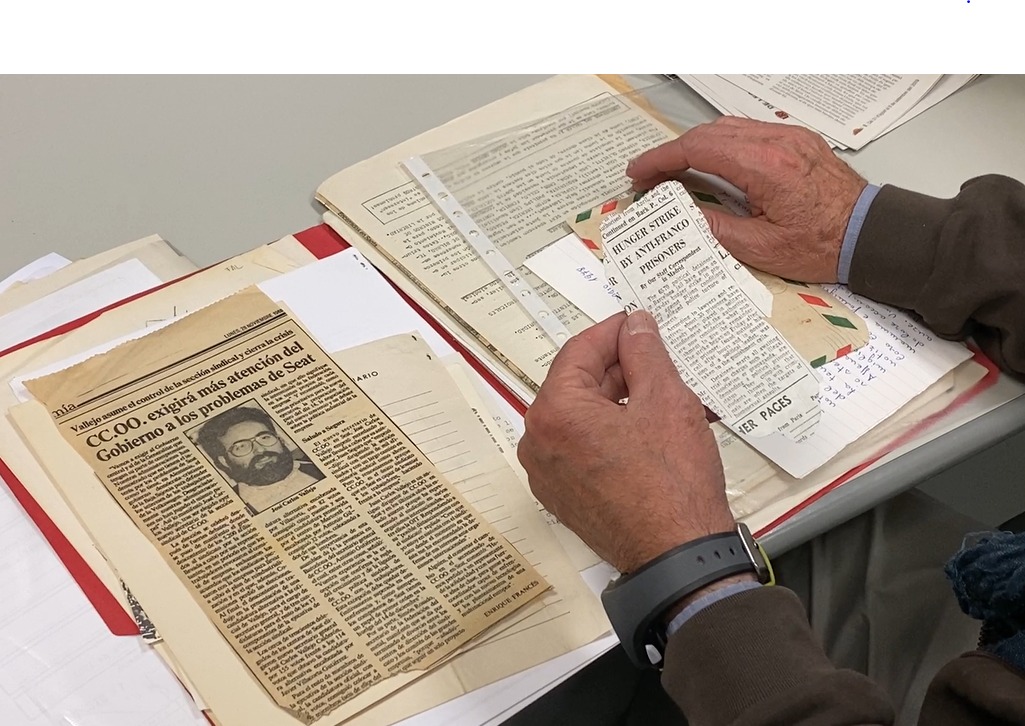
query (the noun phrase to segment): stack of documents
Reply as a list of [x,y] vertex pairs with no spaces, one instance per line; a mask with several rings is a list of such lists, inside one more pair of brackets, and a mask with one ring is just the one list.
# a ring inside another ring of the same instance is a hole
[[[411,298],[442,323],[526,404],[531,400],[560,344],[519,299],[537,296],[568,333],[575,333],[623,307],[598,250],[604,242],[574,223],[622,213],[638,203],[624,174],[627,160],[677,133],[659,102],[674,86],[648,93],[619,93],[604,80],[589,76],[558,76],[473,112],[332,176],[319,187],[317,197],[332,211],[324,218]],[[906,315],[851,294],[847,289],[798,285],[742,267],[707,235],[712,257],[683,254],[689,267],[678,267],[674,252],[684,250],[670,233],[639,237],[636,269],[659,280],[652,290],[669,290],[681,280],[669,281],[665,270],[687,269],[691,281],[707,279],[707,270],[692,266],[697,259],[720,259],[719,275],[734,278],[721,294],[747,300],[781,335],[817,377],[819,417],[808,437],[765,436],[736,420],[717,425],[724,445],[764,462],[796,486],[972,356],[963,345],[936,340]],[[464,236],[403,164],[417,156],[461,204],[460,213],[475,223],[474,235]],[[721,319],[721,308],[702,297],[703,310],[679,338],[679,348],[701,347],[699,327],[725,332],[739,351],[752,321]],[[746,201],[718,179],[684,180],[696,199],[744,211]],[[518,291],[509,289],[489,261],[500,257],[518,274]],[[720,370],[707,370],[692,387],[721,390]],[[493,248],[481,256],[471,243],[489,236]],[[703,401],[716,414],[724,414],[716,400]],[[766,365],[760,379],[779,377]],[[692,229],[704,222],[697,211]]]
[[[597,560],[577,542],[567,550],[532,498],[515,462],[511,440],[517,427],[491,390],[353,249],[320,261],[293,239],[284,239],[111,308],[82,325],[80,318],[191,270],[187,262],[155,272],[137,256],[83,277],[16,310],[25,339],[44,338],[2,356],[5,479],[28,510],[37,505],[105,589],[93,605],[116,603],[122,613],[104,613],[114,630],[130,616],[160,657],[216,724],[392,723],[592,643],[609,631],[601,606],[578,572]],[[11,653],[12,664],[23,663],[39,644],[15,626],[15,611],[8,640],[24,647]],[[55,701],[47,717],[87,722],[91,706]],[[182,703],[180,686],[158,670],[147,675],[166,700]],[[139,703],[122,704],[126,723],[148,722],[150,711],[140,689]],[[49,319],[55,294],[69,301],[60,320]],[[188,704],[152,722],[181,723]],[[24,717],[25,705],[15,699],[8,708]],[[170,250],[154,238],[147,247]]]
[[834,148],[856,150],[913,118],[971,82],[977,76],[969,74],[947,75],[869,74],[786,74],[690,75],[680,74],[681,79],[724,114],[771,122],[803,126],[819,133]]
[[[535,315],[540,308],[572,334],[633,303],[678,323],[668,341],[725,340],[737,356],[759,357],[744,335],[781,354],[764,365],[746,364],[748,391],[767,385],[750,422],[738,408],[713,426],[722,453],[730,501],[736,515],[762,533],[973,391],[986,371],[964,346],[936,339],[902,313],[857,297],[842,287],[807,287],[744,268],[717,245],[683,186],[637,202],[623,176],[626,160],[677,132],[646,98],[621,93],[597,76],[554,77],[341,172],[318,189],[328,223],[201,270],[155,235],[75,263],[49,255],[0,284],[0,536],[7,553],[0,566],[15,595],[0,602],[1,723],[252,725],[492,724],[616,644],[596,595],[614,572],[534,500],[514,453],[526,410],[560,344]],[[439,176],[498,256],[516,273],[510,290],[402,163],[415,155]],[[797,427],[772,418],[790,404],[768,383],[784,358],[808,395]],[[690,196],[743,211],[745,201],[713,179],[687,179]],[[742,398],[722,376],[707,386],[710,407],[737,407]],[[702,360],[680,359],[698,389],[707,382]],[[544,307],[523,306],[516,298],[534,295]],[[641,234],[626,228],[640,219],[652,231]]]

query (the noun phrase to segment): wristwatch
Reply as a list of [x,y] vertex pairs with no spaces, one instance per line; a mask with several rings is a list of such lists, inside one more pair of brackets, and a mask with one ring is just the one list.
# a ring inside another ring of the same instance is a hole
[[[665,646],[665,628],[660,619],[668,609],[688,595],[715,581],[740,573],[753,572],[761,583],[769,583],[772,577],[769,561],[745,524],[739,522],[733,531],[709,535],[682,545],[654,559],[637,570],[611,581],[600,597],[613,628],[632,662],[640,668],[660,667]],[[658,658],[653,660],[649,653],[649,646],[657,652]]]

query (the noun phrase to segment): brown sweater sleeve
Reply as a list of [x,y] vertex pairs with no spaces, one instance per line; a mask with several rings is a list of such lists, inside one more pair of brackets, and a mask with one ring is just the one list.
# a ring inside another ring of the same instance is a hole
[[943,337],[957,339],[972,335],[987,354],[1005,370],[1025,377],[1025,185],[1008,177],[990,174],[967,181],[957,196],[950,200],[930,197],[891,186],[883,186],[870,207],[858,239],[851,265],[849,286],[854,292],[879,301],[917,312],[931,329]]
[[696,613],[669,640],[661,683],[691,724],[705,726],[839,726],[894,723],[894,712],[884,692],[866,676],[833,667],[815,638],[798,597],[783,587],[764,587],[735,594]]
[[1008,725],[1019,725],[1025,722],[1025,674],[993,656],[979,651],[974,651],[952,661],[942,668],[931,683],[924,702],[918,723],[922,726],[966,724]]

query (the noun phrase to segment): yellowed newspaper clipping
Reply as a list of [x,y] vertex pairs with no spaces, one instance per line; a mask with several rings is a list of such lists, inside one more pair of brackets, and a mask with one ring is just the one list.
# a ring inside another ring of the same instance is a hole
[[233,648],[279,705],[306,722],[323,716],[391,674],[427,668],[544,591],[548,585],[506,540],[473,510],[437,470],[286,311],[254,288],[221,301],[164,329],[61,372],[26,383],[34,395],[46,405],[61,432],[193,594]]

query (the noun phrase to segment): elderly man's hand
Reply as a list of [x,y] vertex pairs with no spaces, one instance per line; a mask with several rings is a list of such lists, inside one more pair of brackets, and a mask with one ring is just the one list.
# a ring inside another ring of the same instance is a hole
[[[606,560],[622,572],[630,572],[672,548],[708,534],[730,530],[735,524],[725,496],[724,476],[718,450],[700,401],[683,382],[671,361],[651,315],[642,311],[615,316],[570,339],[553,361],[545,381],[526,416],[526,432],[518,447],[519,459],[527,471],[531,489],[543,505]],[[629,395],[626,405],[617,403]]]
[[707,206],[702,207],[714,235],[736,258],[756,268],[791,279],[813,282],[836,282],[840,249],[851,213],[867,182],[835,155],[820,136],[804,128],[726,116],[697,127],[633,160],[626,170],[637,189],[648,189],[689,169],[718,175],[746,192],[752,208],[753,218],[737,217],[721,209]]

